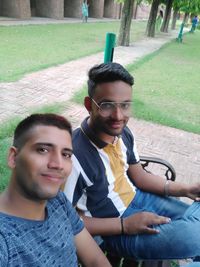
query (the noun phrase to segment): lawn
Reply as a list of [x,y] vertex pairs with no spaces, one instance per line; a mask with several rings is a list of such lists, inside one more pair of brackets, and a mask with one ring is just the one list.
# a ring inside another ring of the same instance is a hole
[[1,155],[0,158],[0,193],[5,188],[8,182],[9,174],[10,176],[10,171],[7,167],[7,157],[8,149],[11,144],[11,139],[9,138],[5,138],[7,139],[0,140]]
[[[0,47],[0,82],[5,82],[14,81],[22,78],[24,74],[35,71],[55,65],[64,63],[68,61],[96,53],[104,50],[105,42],[105,37],[107,32],[112,32],[118,35],[119,27],[119,21],[114,22],[82,23],[57,24],[41,25],[9,26],[0,26],[0,34],[1,38]],[[144,35],[146,22],[142,21],[134,21],[132,25],[131,41],[141,39]]]
[[200,41],[200,31],[198,31],[193,34],[188,34],[184,36],[184,43],[180,44],[175,41],[168,45],[167,45],[157,52],[143,60],[139,65],[132,65],[129,69],[135,78],[134,95],[134,116],[138,118],[173,127],[200,134],[200,92],[199,88],[200,84],[199,80],[200,66],[200,51],[198,45]]
[[[184,37],[184,42],[181,44],[174,41],[166,45],[158,51],[150,55],[145,57],[134,64],[126,66],[135,78],[135,83],[133,93],[133,116],[137,118],[146,120],[165,125],[181,129],[187,131],[200,134],[200,89],[199,91],[200,84],[199,80],[200,66],[200,52],[199,48],[200,38],[200,31],[196,31],[195,34],[186,34]],[[86,86],[81,91],[76,94],[73,99],[75,102],[82,103],[83,99],[86,94]]]

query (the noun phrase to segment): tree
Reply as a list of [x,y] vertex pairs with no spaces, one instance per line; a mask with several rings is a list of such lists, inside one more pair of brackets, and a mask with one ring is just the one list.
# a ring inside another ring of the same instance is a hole
[[119,35],[118,40],[118,44],[122,46],[129,46],[130,40],[130,33],[131,23],[133,15],[133,11],[134,3],[135,0],[125,0],[124,3],[122,11],[122,15],[120,25]]
[[196,14],[200,13],[200,0],[182,0],[182,5],[180,9],[181,11],[185,13],[184,16],[183,22],[187,24],[188,22],[188,21],[190,14]]
[[161,28],[161,32],[168,32],[168,28],[171,15],[172,6],[173,2],[173,0],[167,0],[165,12],[163,22]]
[[150,12],[147,24],[146,33],[147,36],[150,37],[154,37],[155,35],[155,27],[157,15],[158,9],[160,2],[160,0],[153,0],[152,3]]
[[173,31],[176,27],[176,24],[178,13],[181,7],[182,3],[182,1],[180,0],[174,0],[173,5],[173,14],[171,28]]

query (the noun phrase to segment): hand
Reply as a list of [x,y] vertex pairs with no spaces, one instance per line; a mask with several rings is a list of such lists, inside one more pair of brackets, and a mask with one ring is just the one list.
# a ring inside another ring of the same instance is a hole
[[152,228],[152,226],[162,224],[168,223],[172,220],[170,218],[162,216],[149,212],[141,212],[137,213],[128,217],[124,218],[124,230],[125,234],[131,235],[132,234],[143,234],[141,233],[150,234],[155,234],[159,233],[159,230]]
[[200,183],[197,183],[193,184],[187,187],[186,193],[185,196],[192,199],[192,200],[196,201],[200,201]]

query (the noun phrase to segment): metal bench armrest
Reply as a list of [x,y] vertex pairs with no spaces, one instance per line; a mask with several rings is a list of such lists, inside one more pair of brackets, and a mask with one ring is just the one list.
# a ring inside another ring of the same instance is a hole
[[167,161],[160,158],[154,157],[145,156],[141,156],[140,159],[141,164],[144,169],[148,172],[150,171],[146,168],[151,164],[157,164],[162,165],[166,167],[166,171],[164,175],[165,175],[166,179],[169,180],[175,181],[176,177],[176,172],[173,166]]

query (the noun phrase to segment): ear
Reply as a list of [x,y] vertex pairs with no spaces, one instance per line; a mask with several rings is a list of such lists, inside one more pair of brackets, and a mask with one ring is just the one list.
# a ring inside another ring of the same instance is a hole
[[7,162],[9,167],[12,169],[14,169],[16,166],[16,157],[18,152],[16,147],[12,146],[12,148],[11,146],[9,150]]
[[90,97],[88,95],[86,98],[85,96],[84,103],[84,104],[88,112],[90,113],[92,108],[92,102]]

